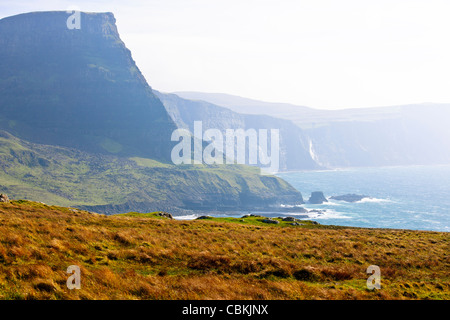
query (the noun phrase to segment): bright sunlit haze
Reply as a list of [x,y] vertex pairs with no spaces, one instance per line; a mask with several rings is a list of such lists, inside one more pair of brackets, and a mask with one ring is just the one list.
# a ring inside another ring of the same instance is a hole
[[289,103],[317,108],[333,109],[395,105],[427,102],[450,103],[450,60],[450,40],[448,36],[450,5],[448,1],[431,0],[427,1],[402,0],[358,1],[354,0],[334,1],[329,0],[299,1],[208,1],[204,0],[138,1],[8,1],[0,3],[0,18],[31,11],[66,10],[71,7],[90,12],[114,12],[121,37],[131,51],[138,66],[152,87],[163,92],[190,91],[226,93],[264,101]]

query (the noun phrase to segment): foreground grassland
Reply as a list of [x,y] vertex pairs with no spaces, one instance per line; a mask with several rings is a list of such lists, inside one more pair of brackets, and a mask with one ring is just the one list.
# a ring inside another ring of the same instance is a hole
[[[295,226],[283,222],[277,225],[265,225],[254,217],[239,219],[212,219],[189,221],[178,221],[158,217],[154,214],[134,214],[107,216],[25,201],[15,201],[0,205],[0,299],[450,299],[450,233],[352,228],[324,226],[307,223]],[[378,265],[381,269],[381,290],[369,291],[366,287],[366,270],[369,265]],[[81,290],[68,290],[66,268],[71,265],[78,265],[81,269]]]

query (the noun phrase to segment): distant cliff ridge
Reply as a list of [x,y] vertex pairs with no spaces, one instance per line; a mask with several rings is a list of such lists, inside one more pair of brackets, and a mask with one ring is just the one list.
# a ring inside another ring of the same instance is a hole
[[241,129],[245,130],[252,129],[256,130],[263,129],[271,130],[278,129],[280,134],[279,149],[279,171],[294,170],[308,170],[319,169],[320,167],[312,158],[309,152],[309,140],[302,130],[290,121],[263,115],[259,115],[241,114],[230,110],[226,108],[202,101],[195,101],[182,98],[174,94],[167,94],[159,92],[155,90],[155,93],[163,103],[166,109],[178,127],[194,132],[194,121],[202,121],[203,130],[213,129],[217,129],[224,133],[229,129]]
[[[320,166],[329,168],[342,167],[445,164],[450,163],[450,104],[427,103],[386,107],[363,108],[336,110],[321,110],[281,103],[271,103],[218,93],[184,92],[176,92],[179,97],[190,99],[196,103],[211,103],[239,113],[251,115],[259,114],[290,121],[302,130],[302,141],[307,141],[306,145],[311,157]],[[291,163],[287,165],[287,170],[297,170]],[[305,149],[305,143],[295,146],[300,149]]]

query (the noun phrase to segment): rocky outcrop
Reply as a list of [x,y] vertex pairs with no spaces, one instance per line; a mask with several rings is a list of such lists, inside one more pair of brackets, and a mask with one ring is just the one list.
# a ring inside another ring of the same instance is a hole
[[207,215],[203,215],[205,216],[201,216],[195,219],[199,220],[203,220],[212,219],[212,217]]
[[9,203],[10,202],[9,197],[5,194],[0,194],[0,202],[7,203]]
[[161,217],[170,218],[168,219],[173,219],[173,218],[172,214],[165,212],[161,211],[163,212],[159,212],[157,215]]
[[365,195],[349,194],[344,194],[346,195],[334,196],[330,197],[330,199],[341,201],[350,202],[356,202],[360,201],[365,198],[370,198],[370,197]]
[[261,221],[264,223],[273,224],[277,224],[281,223],[277,220],[275,220],[268,218],[270,219],[265,219]]
[[328,201],[325,197],[323,193],[324,192],[318,191],[314,191],[316,192],[312,192],[310,197],[309,199],[309,203],[312,204],[321,204]]
[[299,220],[293,217],[285,217],[281,220],[286,221],[290,221],[291,222]]

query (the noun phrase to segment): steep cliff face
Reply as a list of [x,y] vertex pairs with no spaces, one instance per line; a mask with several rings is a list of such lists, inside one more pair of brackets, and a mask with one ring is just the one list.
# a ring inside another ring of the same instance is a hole
[[80,13],[80,29],[69,29],[66,24],[70,14],[63,12],[35,12],[0,19],[0,128],[8,131],[19,137],[33,142],[73,147],[92,152],[127,156],[131,155],[155,158],[161,160],[170,160],[170,133],[177,128],[135,64],[129,51],[119,37],[113,13]]

